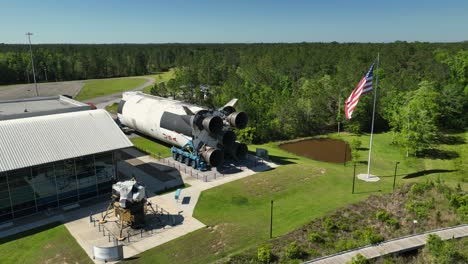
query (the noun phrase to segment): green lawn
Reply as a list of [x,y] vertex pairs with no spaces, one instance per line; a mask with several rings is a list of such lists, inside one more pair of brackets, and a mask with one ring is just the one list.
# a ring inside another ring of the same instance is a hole
[[145,83],[147,79],[143,78],[133,77],[135,78],[120,78],[112,79],[92,80],[88,80],[83,87],[75,99],[81,101],[111,94],[125,91],[136,87]]
[[78,244],[68,231],[64,225],[49,225],[38,229],[32,230],[10,237],[0,239],[0,249],[1,263],[93,263],[84,251]]
[[[419,159],[411,158],[406,161],[402,152],[391,144],[391,133],[374,135],[373,174],[381,175],[381,181],[374,183],[356,182],[356,194],[351,194],[353,166],[349,163],[347,166],[315,161],[293,155],[278,148],[276,142],[258,146],[249,146],[250,150],[260,147],[268,149],[271,157],[287,165],[240,180],[203,192],[195,209],[195,217],[209,226],[180,238],[157,247],[139,255],[140,258],[131,261],[139,263],[167,262],[180,263],[208,263],[269,241],[269,214],[270,200],[274,200],[274,236],[279,236],[297,228],[326,213],[354,202],[365,199],[368,195],[390,192],[392,188],[395,161],[401,161],[397,184],[413,181],[423,181],[428,178],[442,177],[447,183],[456,184],[465,173],[461,171],[434,173],[409,179],[403,179],[407,174],[435,169],[444,170],[456,170],[456,160]],[[461,145],[442,145],[441,149],[458,150],[466,153],[468,144]],[[364,173],[368,169],[364,163],[357,166],[357,173]],[[350,140],[353,136],[344,134],[330,136]],[[361,150],[361,160],[367,160],[367,150]],[[368,144],[368,136],[361,136],[364,145]],[[466,182],[462,182],[462,188],[467,189]],[[467,132],[456,136],[467,137]]]
[[[161,72],[151,75],[147,75],[147,77],[151,77],[155,78],[157,84],[158,83],[165,82],[167,86],[167,82],[171,79],[175,78],[175,69],[173,68],[166,72]],[[150,94],[150,89],[154,86],[152,85],[145,87],[143,91],[147,94]]]
[[[351,162],[347,166],[316,161],[294,155],[280,149],[277,143],[248,146],[252,152],[257,147],[267,148],[271,158],[285,165],[272,170],[261,173],[211,189],[202,193],[195,210],[195,217],[208,226],[145,252],[128,261],[138,263],[209,263],[252,248],[269,241],[270,200],[274,200],[274,210],[273,237],[279,237],[329,212],[366,198],[370,195],[391,192],[392,187],[395,161],[400,161],[397,180],[397,185],[413,181],[424,181],[428,178],[432,179],[439,177],[449,184],[454,185],[459,183],[464,190],[468,189],[466,172],[468,149],[468,132],[453,135],[459,143],[454,144],[440,145],[439,148],[447,153],[455,153],[451,159],[405,158],[403,151],[391,144],[391,133],[376,134],[374,140],[372,168],[371,172],[381,177],[378,183],[368,183],[356,180],[355,194],[351,194],[353,167]],[[143,137],[132,138],[134,145],[154,155],[170,156],[170,148]],[[361,160],[367,160],[368,135],[359,136],[362,140]],[[330,137],[351,140],[357,136],[342,133],[329,135]],[[29,236],[24,243],[43,245],[33,236]],[[367,165],[359,163],[357,173],[367,172]],[[70,239],[70,234],[63,233],[56,236],[64,240]],[[70,246],[75,254],[81,250],[76,244]],[[22,261],[19,253],[10,259]],[[409,174],[419,176],[408,179],[403,178]],[[0,248],[0,254],[6,252],[3,244]],[[69,260],[80,262],[78,257]]]
[[136,148],[141,150],[155,157],[159,157],[160,154],[162,158],[169,157],[172,155],[172,154],[170,150],[170,146],[166,145],[162,144],[164,143],[157,142],[145,137],[135,137],[130,139]]
[[105,107],[105,108],[108,112],[113,114],[117,114],[118,106],[120,104],[116,103],[114,103],[112,104]]

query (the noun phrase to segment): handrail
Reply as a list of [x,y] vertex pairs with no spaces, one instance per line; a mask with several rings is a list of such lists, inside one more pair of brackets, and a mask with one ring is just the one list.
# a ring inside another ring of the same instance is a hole
[[390,239],[376,244],[372,244],[359,247],[352,249],[347,250],[336,253],[330,255],[324,256],[317,258],[304,262],[304,264],[311,263],[325,259],[331,258],[336,256],[343,255],[350,252],[356,251],[367,248],[372,247],[377,245],[381,245],[386,243],[394,241],[408,238],[426,234],[431,233],[452,229],[468,226],[468,224],[463,224],[459,225],[450,227],[446,227],[432,230],[421,232],[423,233],[412,234],[400,237]]

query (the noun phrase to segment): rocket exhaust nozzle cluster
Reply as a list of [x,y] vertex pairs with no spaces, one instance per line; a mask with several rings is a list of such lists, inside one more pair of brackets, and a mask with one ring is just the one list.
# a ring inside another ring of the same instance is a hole
[[126,126],[132,128],[141,133],[155,138],[177,147],[181,149],[188,144],[191,146],[191,153],[199,156],[208,164],[212,166],[218,166],[223,162],[225,156],[230,156],[236,159],[242,159],[246,157],[248,152],[247,146],[236,141],[236,135],[232,128],[243,129],[247,126],[248,118],[246,112],[238,111],[233,107],[238,99],[233,99],[220,109],[208,109],[178,101],[160,97],[147,95],[140,92],[125,92],[119,105],[118,116],[120,122]]

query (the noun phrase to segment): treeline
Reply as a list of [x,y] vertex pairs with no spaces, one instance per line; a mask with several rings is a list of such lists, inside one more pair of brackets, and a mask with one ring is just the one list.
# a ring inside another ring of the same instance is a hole
[[[381,131],[392,129],[395,133],[395,141],[406,146],[413,154],[427,147],[437,138],[437,131],[449,129],[462,129],[468,127],[468,43],[418,43],[396,42],[387,44],[353,43],[242,44],[226,44],[70,45],[34,45],[35,62],[39,81],[48,81],[140,75],[177,67],[176,78],[152,90],[157,94],[178,96],[182,99],[212,106],[221,106],[232,98],[239,98],[238,108],[248,112],[252,129],[246,130],[255,142],[293,138],[336,130],[338,122],[344,124],[344,129],[354,132],[369,131],[372,109],[372,93],[362,97],[351,121],[343,121],[343,103],[380,52],[380,65],[376,73],[379,78],[376,130]],[[31,76],[28,45],[0,45],[0,84],[26,82]]]

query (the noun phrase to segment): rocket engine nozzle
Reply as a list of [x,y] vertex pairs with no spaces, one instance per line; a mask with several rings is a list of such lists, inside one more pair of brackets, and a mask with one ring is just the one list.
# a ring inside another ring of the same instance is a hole
[[202,122],[203,128],[211,133],[215,134],[221,131],[223,127],[223,121],[221,117],[217,116],[207,116],[209,117],[205,117]]
[[231,148],[235,142],[236,140],[236,134],[231,130],[225,130],[220,134],[218,135],[218,139],[225,148]]
[[224,155],[222,151],[218,149],[211,148],[207,148],[201,153],[204,160],[210,165],[214,167],[215,167],[221,164],[224,160]]
[[229,124],[231,126],[240,129],[244,129],[247,125],[248,121],[248,117],[246,113],[244,112],[233,112],[227,116],[226,120]]
[[235,142],[232,149],[232,154],[236,157],[234,158],[240,159],[244,159],[247,157],[248,151],[247,145],[242,143],[236,142]]

